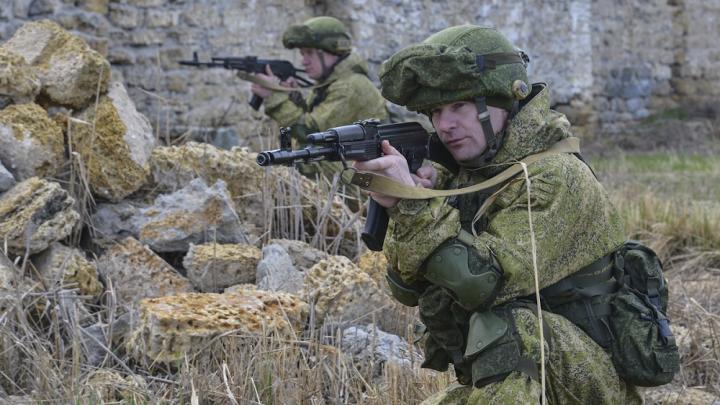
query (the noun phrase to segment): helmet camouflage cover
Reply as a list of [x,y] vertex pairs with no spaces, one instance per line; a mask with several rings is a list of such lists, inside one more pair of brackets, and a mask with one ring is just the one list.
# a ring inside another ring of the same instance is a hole
[[322,16],[309,19],[300,25],[292,25],[284,32],[282,40],[285,47],[290,49],[295,48],[314,48],[321,49],[334,54],[341,55],[349,53],[351,49],[351,37],[347,29],[343,23],[335,18],[326,16]]
[[487,104],[508,109],[514,100],[521,100],[529,95],[526,65],[529,60],[524,52],[513,46],[503,35],[493,28],[469,25],[462,25],[448,28],[434,34],[421,43],[406,48],[398,52],[382,64],[379,74],[383,96],[394,103],[405,106],[411,110],[427,113],[435,107],[457,101],[472,100],[477,97],[483,96],[487,98]]

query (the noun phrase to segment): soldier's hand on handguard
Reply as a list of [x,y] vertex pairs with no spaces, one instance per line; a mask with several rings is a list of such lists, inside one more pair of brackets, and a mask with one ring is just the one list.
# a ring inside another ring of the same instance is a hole
[[[266,65],[266,74],[258,73],[255,76],[255,77],[274,84],[279,82],[279,78],[273,74],[272,70],[269,65]],[[272,91],[258,84],[254,83],[251,86],[251,92],[259,97],[264,98],[268,98],[272,93]]]
[[[403,155],[386,140],[381,143],[384,156],[371,160],[363,162],[355,162],[354,167],[360,171],[366,171],[385,176],[397,181],[408,185],[415,186],[416,182],[410,172],[408,166],[407,161]],[[394,207],[401,199],[381,194],[371,191],[370,195],[378,204],[386,208]]]

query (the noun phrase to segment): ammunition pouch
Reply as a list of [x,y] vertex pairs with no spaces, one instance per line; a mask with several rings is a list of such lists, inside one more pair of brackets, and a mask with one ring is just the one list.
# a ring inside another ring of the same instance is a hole
[[476,250],[461,240],[466,238],[462,236],[456,239],[452,239],[436,249],[426,262],[424,278],[433,284],[446,288],[458,304],[469,311],[482,310],[489,307],[502,287],[503,279],[499,264],[492,258],[488,260],[480,256]]

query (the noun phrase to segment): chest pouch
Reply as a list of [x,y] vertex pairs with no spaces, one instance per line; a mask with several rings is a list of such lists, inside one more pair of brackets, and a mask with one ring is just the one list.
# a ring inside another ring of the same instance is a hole
[[637,242],[628,241],[621,248],[555,284],[541,291],[544,302],[550,311],[563,315],[582,329],[597,343],[610,353],[619,376],[629,383],[640,386],[656,386],[669,383],[679,368],[679,354],[675,339],[670,329],[667,315],[668,289],[662,274],[661,262],[652,250]]

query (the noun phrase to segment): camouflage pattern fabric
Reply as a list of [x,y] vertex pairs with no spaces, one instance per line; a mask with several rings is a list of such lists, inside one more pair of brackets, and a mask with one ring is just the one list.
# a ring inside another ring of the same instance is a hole
[[517,63],[502,64],[492,68],[482,69],[477,64],[477,56],[482,55],[490,58],[498,54],[513,54],[520,55],[520,50],[516,48],[501,34],[493,28],[468,25],[462,25],[445,29],[431,36],[421,43],[406,48],[398,52],[382,64],[379,74],[383,96],[396,104],[404,105],[410,110],[427,113],[435,107],[459,100],[470,100],[478,96],[486,96],[488,104],[504,108],[508,103],[501,101],[521,98],[512,89],[516,80],[528,83],[526,69],[519,56]]
[[[544,311],[543,316],[551,331],[551,338],[545,335],[546,341],[552,339],[552,350],[548,351],[548,344],[545,342],[546,356],[546,395],[549,404],[642,404],[642,398],[637,389],[624,383],[618,376],[608,355],[585,334],[564,317]],[[513,372],[503,380],[478,388],[454,384],[424,401],[423,405],[448,405],[452,404],[475,405],[495,404],[499,405],[532,404],[540,402],[542,384],[519,372]],[[522,340],[522,350],[531,358],[540,362],[538,324],[536,314],[524,307],[512,310],[518,332]]]
[[[304,105],[299,105],[291,101],[287,93],[275,92],[265,100],[265,112],[281,126],[303,125],[309,131],[322,131],[329,128],[352,123],[361,120],[371,118],[377,118],[381,120],[387,120],[387,111],[385,107],[385,102],[379,91],[369,79],[367,64],[357,54],[351,54],[335,65],[333,71],[326,80],[318,85],[327,85],[326,89],[315,89],[306,97]],[[320,90],[324,92],[324,99],[316,106],[311,105]]]
[[[288,93],[274,92],[265,101],[265,112],[282,127],[291,127],[294,139],[300,147],[305,145],[304,137],[308,134],[370,118],[376,118],[387,122],[388,114],[384,100],[375,86],[368,78],[368,66],[357,54],[350,54],[336,65],[326,80],[318,84],[326,86],[312,90],[302,103],[298,104],[292,101]],[[312,178],[319,176],[332,180],[334,175],[341,171],[341,164],[334,162],[320,162],[307,165],[301,165],[300,170],[306,176]],[[356,187],[347,192],[353,196],[357,196]],[[319,96],[322,101],[315,101]]]
[[[573,155],[554,155],[529,166],[534,230],[537,244],[540,287],[548,286],[612,251],[624,242],[624,233],[620,218],[611,206],[608,196],[586,165]],[[505,284],[496,301],[496,305],[534,292],[534,284],[527,207],[526,187],[524,181],[518,181],[501,192],[486,213],[487,223],[485,231],[479,233],[473,245],[483,257],[494,255],[505,273]],[[393,233],[388,235],[385,252],[395,271],[409,284],[422,280],[421,267],[426,258],[447,239],[457,237],[461,226],[459,211],[442,198],[423,200],[404,200],[388,211],[394,223]],[[442,188],[453,188],[483,181],[516,160],[545,149],[558,140],[570,136],[569,124],[563,115],[549,110],[549,89],[543,88],[508,124],[505,143],[489,167],[481,169],[463,169]]]
[[[624,242],[624,234],[620,218],[609,202],[607,194],[586,165],[573,155],[553,155],[537,162],[528,168],[531,185],[530,197],[537,250],[539,285],[543,289],[611,252]],[[634,387],[627,387],[619,380],[608,355],[583,332],[560,315],[547,314],[553,337],[558,340],[548,356],[549,403],[640,403],[641,399]],[[500,192],[483,217],[472,245],[481,257],[489,259],[494,256],[504,272],[504,284],[494,303],[495,307],[535,292],[528,217],[526,185],[521,173],[521,180],[510,185]],[[385,246],[385,253],[392,268],[408,285],[423,280],[423,262],[446,240],[457,237],[461,227],[472,234],[473,227],[447,199],[438,198],[426,200],[403,200],[388,212],[392,220]],[[504,144],[488,166],[479,169],[465,168],[440,187],[451,188],[473,184],[485,180],[517,160],[546,149],[559,140],[570,136],[569,123],[563,115],[550,110],[549,91],[543,84],[540,89],[507,125]],[[448,388],[435,403],[514,403],[538,403],[540,391],[539,385],[524,374],[513,372],[503,380],[478,389]],[[514,309],[518,331],[522,338],[524,355],[538,360],[537,320],[528,310]]]

